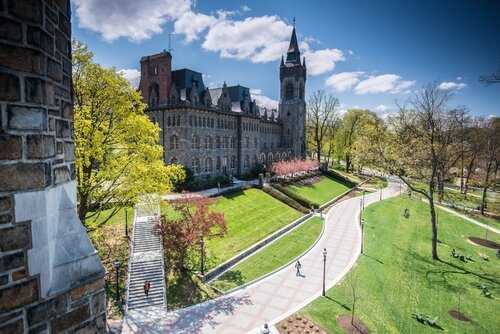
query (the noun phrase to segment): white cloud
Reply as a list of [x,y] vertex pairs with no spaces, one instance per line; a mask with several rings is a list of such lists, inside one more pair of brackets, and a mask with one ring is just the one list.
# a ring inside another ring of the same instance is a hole
[[326,79],[325,84],[327,86],[332,87],[335,91],[340,92],[344,92],[351,89],[355,85],[360,81],[359,77],[365,72],[359,71],[354,72],[344,72],[332,75]]
[[358,83],[354,89],[354,92],[359,95],[364,94],[369,94],[386,93],[395,94],[403,92],[408,88],[416,83],[413,81],[409,81],[401,80],[401,76],[394,74],[383,74],[385,75],[370,76],[366,79]]
[[314,51],[306,50],[303,54],[306,59],[306,65],[308,70],[308,74],[313,75],[317,75],[325,73],[334,69],[336,62],[345,60],[345,58],[342,51],[338,49],[325,49]]
[[152,0],[148,1],[126,0],[74,0],[74,2],[79,23],[79,27],[84,28],[100,33],[104,40],[111,42],[121,37],[125,37],[132,41],[137,42],[151,38],[152,35],[161,33],[163,31],[162,26],[168,21],[173,21],[180,17],[189,10],[192,4],[191,0]]
[[381,112],[384,112],[390,108],[385,105],[382,104],[378,106],[374,109]]
[[250,89],[251,96],[256,102],[259,107],[264,107],[270,109],[278,109],[278,107],[279,101],[275,100],[272,99],[262,94],[262,90],[260,89]]
[[215,17],[190,11],[188,11],[181,16],[174,24],[174,30],[176,34],[185,34],[185,43],[189,43],[194,40],[198,39],[198,35],[203,31],[215,23],[217,20]]
[[122,69],[117,71],[125,78],[126,79],[127,79],[134,88],[138,88],[139,87],[140,77],[141,74],[139,70],[133,69]]
[[468,86],[464,83],[446,82],[442,82],[438,87],[438,89],[445,90],[458,90],[466,87]]
[[461,81],[463,78],[459,76],[457,77],[456,78],[457,81]]
[[349,55],[351,55],[351,57],[354,53],[350,48],[348,51]]
[[203,48],[210,51],[217,52],[224,58],[233,58],[241,60],[245,59],[255,63],[274,61],[279,59],[286,49],[287,44],[292,28],[276,16],[264,16],[260,17],[250,17],[240,21],[227,20],[227,18],[219,19],[209,30],[202,45]]
[[242,11],[245,12],[251,11],[251,8],[247,5],[242,5],[241,8]]

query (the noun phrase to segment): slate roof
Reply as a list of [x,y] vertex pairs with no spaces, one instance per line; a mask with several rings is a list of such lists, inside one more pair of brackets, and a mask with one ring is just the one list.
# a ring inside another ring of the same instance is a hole
[[197,85],[197,92],[200,99],[203,97],[203,93],[205,90],[205,86],[203,82],[202,73],[189,69],[185,68],[181,69],[172,71],[172,80],[176,87],[180,91],[181,99],[185,99],[190,96],[192,88],[193,81],[196,81]]

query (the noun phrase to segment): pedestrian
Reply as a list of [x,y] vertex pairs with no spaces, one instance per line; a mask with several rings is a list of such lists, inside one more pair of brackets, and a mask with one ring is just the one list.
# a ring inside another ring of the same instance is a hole
[[150,288],[150,283],[147,279],[144,284],[144,292],[146,296],[147,298],[148,296],[148,295]]
[[301,275],[300,271],[301,267],[301,265],[300,261],[297,261],[295,265],[296,271],[297,269],[296,276],[297,276]]
[[265,323],[261,329],[261,331],[260,329],[261,334],[269,334],[270,332],[270,331],[269,327],[267,323]]

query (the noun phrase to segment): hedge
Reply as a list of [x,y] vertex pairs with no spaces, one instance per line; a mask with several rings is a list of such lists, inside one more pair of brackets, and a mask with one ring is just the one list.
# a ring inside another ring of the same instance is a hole
[[291,198],[297,202],[301,205],[307,208],[312,208],[310,207],[316,208],[314,209],[319,208],[320,205],[318,203],[310,201],[310,200],[302,196],[295,193],[285,186],[284,186],[280,184],[275,184],[274,187],[281,192],[287,196]]
[[324,171],[323,174],[329,176],[338,180],[344,183],[351,188],[358,185],[347,178],[340,174],[332,170],[326,170],[328,171]]
[[301,212],[306,214],[309,213],[309,209],[304,207],[298,203],[298,202],[291,198],[286,196],[271,188],[267,187],[263,187],[261,190],[278,200],[295,209]]

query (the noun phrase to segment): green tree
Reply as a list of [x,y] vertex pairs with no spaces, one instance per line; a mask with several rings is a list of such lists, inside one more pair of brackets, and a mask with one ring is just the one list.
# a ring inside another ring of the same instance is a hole
[[354,170],[353,162],[355,153],[355,144],[363,129],[366,123],[374,123],[378,122],[378,118],[374,112],[367,110],[351,109],[343,116],[337,136],[336,143],[336,149],[338,157],[345,161],[347,172]]
[[103,208],[111,207],[113,209],[107,219],[99,219],[102,225],[125,205],[135,204],[139,195],[151,193],[167,193],[172,187],[174,182],[181,180],[185,176],[182,167],[174,165],[165,166],[162,159],[163,149],[158,143],[160,129],[156,124],[152,123],[144,113],[145,106],[141,101],[141,95],[113,68],[107,69],[94,62],[92,54],[85,45],[77,41],[73,41],[72,46],[74,122],[75,151],[76,157],[75,170],[77,179],[78,211],[79,217],[88,229],[95,229],[97,220]]

